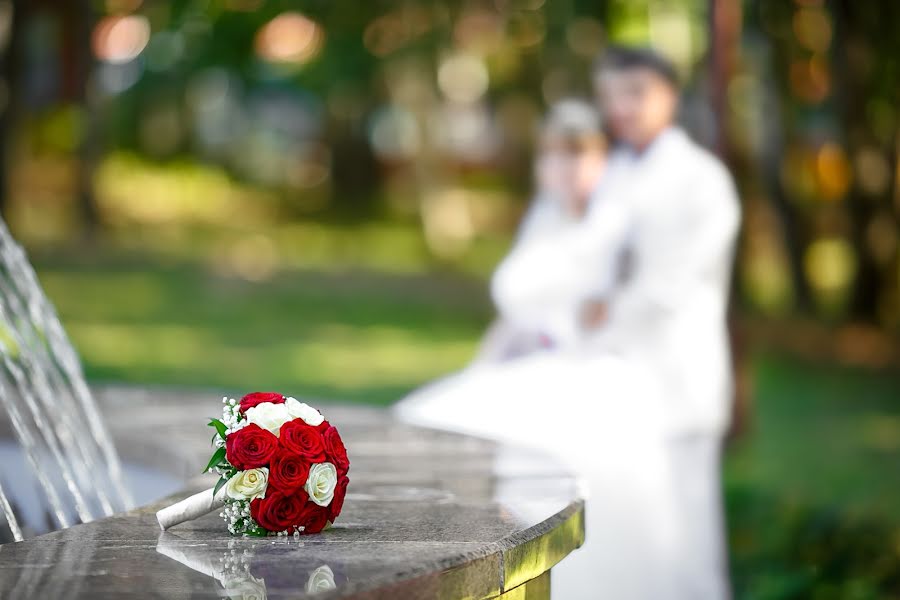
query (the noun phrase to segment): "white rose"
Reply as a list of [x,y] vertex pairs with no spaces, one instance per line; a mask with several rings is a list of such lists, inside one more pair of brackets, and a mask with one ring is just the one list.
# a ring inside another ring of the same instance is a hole
[[247,578],[236,578],[223,582],[224,591],[226,596],[233,600],[266,600],[267,594],[265,584],[263,580],[254,578],[248,575]]
[[256,424],[256,425],[273,433],[276,437],[279,436],[281,426],[286,422],[292,419],[285,405],[265,402],[251,408],[246,411],[247,422]]
[[286,399],[285,406],[289,415],[293,418],[299,418],[311,426],[319,426],[324,420],[323,415],[316,409],[291,397]]
[[306,593],[311,594],[332,590],[336,588],[333,571],[326,565],[322,565],[312,572],[306,584]]
[[228,497],[239,500],[252,500],[256,498],[264,498],[267,487],[268,472],[268,468],[262,467],[238,472],[232,477],[228,481],[225,486]]
[[312,465],[304,488],[312,501],[321,506],[328,506],[332,501],[337,481],[337,472],[335,466],[328,462],[323,462]]

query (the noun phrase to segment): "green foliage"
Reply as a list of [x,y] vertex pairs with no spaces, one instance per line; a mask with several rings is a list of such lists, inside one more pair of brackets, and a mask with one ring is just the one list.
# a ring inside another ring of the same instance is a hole
[[900,597],[900,555],[895,547],[900,535],[900,526],[885,517],[871,514],[856,514],[843,507],[795,501],[752,489],[731,487],[728,496],[728,510],[731,526],[732,575],[737,599],[774,600],[800,598],[867,599]]
[[253,537],[265,537],[269,534],[267,531],[257,526],[256,528],[247,529],[242,534]]
[[215,467],[221,464],[225,460],[226,450],[224,447],[219,447],[213,454],[208,464],[203,472],[209,472]]
[[222,476],[217,482],[214,488],[213,492],[213,496],[216,496],[221,488],[229,481],[230,477]]
[[900,598],[900,481],[894,475],[900,450],[900,406],[896,401],[896,374],[826,368],[766,354],[755,358],[756,409],[751,434],[729,450],[726,465],[726,491],[732,576],[737,600],[840,599]]
[[212,418],[208,424],[209,426],[214,427],[217,433],[223,440],[226,438],[226,434],[227,428],[223,422],[218,419]]

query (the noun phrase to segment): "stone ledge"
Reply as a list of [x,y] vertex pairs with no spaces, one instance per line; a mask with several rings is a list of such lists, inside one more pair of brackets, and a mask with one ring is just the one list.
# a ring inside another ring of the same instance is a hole
[[[298,538],[230,538],[217,515],[209,515],[161,534],[153,516],[158,507],[211,485],[209,477],[191,476],[182,492],[127,513],[0,547],[0,594],[4,597],[114,597],[155,595],[174,598],[220,597],[226,585],[260,586],[268,599],[305,597],[328,598],[542,598],[549,569],[584,542],[583,506],[574,477],[562,475],[554,459],[526,450],[519,450],[466,436],[405,426],[392,421],[387,413],[369,408],[336,405],[322,407],[324,413],[341,431],[351,455],[351,484],[342,516],[329,532]],[[202,469],[210,450],[206,419],[217,411],[219,394],[160,389],[106,388],[98,395],[122,455],[183,478]],[[309,585],[335,586],[312,595]]]

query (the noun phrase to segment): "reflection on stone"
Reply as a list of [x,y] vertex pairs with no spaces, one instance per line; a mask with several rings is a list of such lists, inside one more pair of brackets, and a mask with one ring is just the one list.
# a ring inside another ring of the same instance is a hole
[[215,580],[222,588],[226,597],[238,600],[262,600],[267,598],[267,579],[273,589],[305,590],[305,595],[313,595],[337,589],[338,584],[347,583],[347,577],[339,570],[337,576],[332,567],[312,557],[306,559],[297,557],[292,551],[303,547],[303,543],[292,539],[263,540],[235,539],[228,541],[226,550],[206,544],[180,538],[172,533],[164,532],[159,537],[156,548],[157,552]]
[[310,575],[306,585],[306,589],[307,593],[312,594],[336,589],[336,583],[334,577],[334,573],[328,565],[323,565],[314,570]]
[[235,600],[263,600],[267,598],[266,590],[264,581],[254,578],[247,573],[246,577],[227,580],[222,583],[226,596]]

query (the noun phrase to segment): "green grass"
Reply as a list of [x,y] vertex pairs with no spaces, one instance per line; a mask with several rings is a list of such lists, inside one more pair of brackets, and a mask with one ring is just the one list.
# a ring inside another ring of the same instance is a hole
[[830,498],[837,504],[880,512],[900,520],[900,481],[878,475],[893,472],[900,476],[900,381],[897,373],[872,373],[807,364],[786,358],[763,354],[755,359],[756,404],[754,430],[747,441],[736,445],[729,465],[735,478],[771,482],[787,496]]
[[900,598],[900,382],[896,373],[871,373],[807,364],[782,357],[761,354],[755,358],[755,422],[750,434],[729,449],[725,472],[733,577],[739,598],[757,599],[806,598],[839,599]]
[[300,394],[379,404],[391,402],[420,383],[466,364],[491,313],[479,285],[459,277],[434,277],[345,271],[334,273],[294,271],[259,284],[217,275],[185,263],[159,267],[131,261],[115,261],[97,265],[57,259],[38,263],[39,277],[83,359],[87,376],[94,380],[232,388],[236,391],[274,388]]
[[[491,313],[482,281],[457,275],[360,271],[293,270],[259,284],[217,275],[195,264],[122,258],[98,260],[93,254],[86,258],[38,257],[39,276],[83,358],[88,378],[146,384],[170,384],[250,390],[263,389],[385,405],[419,384],[466,364]],[[804,363],[760,350],[754,357],[754,421],[749,433],[728,449],[725,472],[733,579],[738,599],[833,598],[900,598],[900,382],[897,373],[868,373]]]

